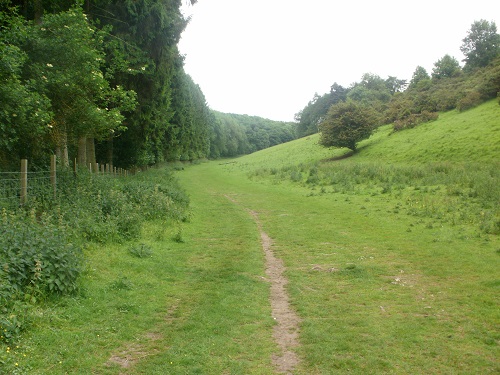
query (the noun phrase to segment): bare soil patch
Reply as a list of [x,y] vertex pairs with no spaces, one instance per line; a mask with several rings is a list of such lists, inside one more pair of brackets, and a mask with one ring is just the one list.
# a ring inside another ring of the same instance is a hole
[[256,212],[250,211],[259,228],[263,250],[265,254],[266,264],[266,275],[271,285],[270,302],[272,311],[272,315],[276,322],[273,332],[273,337],[282,352],[278,355],[272,356],[273,363],[278,371],[282,373],[290,374],[300,361],[294,349],[300,345],[298,340],[300,319],[291,306],[286,288],[288,281],[284,275],[285,269],[283,261],[275,256],[272,250],[272,239],[262,230],[262,226]]

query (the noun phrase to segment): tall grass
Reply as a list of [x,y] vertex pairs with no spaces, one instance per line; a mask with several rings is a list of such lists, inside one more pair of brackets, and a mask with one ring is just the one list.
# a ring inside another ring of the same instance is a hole
[[366,196],[388,195],[399,200],[398,206],[411,215],[459,225],[463,224],[472,225],[482,233],[500,234],[500,114],[500,107],[496,101],[490,101],[470,111],[460,113],[456,111],[445,113],[437,121],[391,135],[389,126],[382,127],[369,139],[362,142],[358,154],[351,155],[344,149],[331,149],[329,157],[325,157],[325,149],[317,145],[317,135],[296,141],[285,149],[274,148],[246,157],[235,168],[246,172],[250,178],[271,181],[276,184],[288,181],[308,188],[310,195],[339,193]]
[[287,180],[309,188],[311,195],[336,193],[353,194],[370,197],[381,195],[389,195],[398,199],[403,208],[411,215],[438,220],[455,224],[466,224],[475,226],[485,233],[500,234],[500,207],[499,203],[500,191],[500,163],[482,164],[467,164],[435,163],[420,165],[391,165],[374,162],[355,163],[350,161],[345,163],[324,162],[288,166],[277,170],[266,168],[250,172],[250,177],[268,177],[278,181]]

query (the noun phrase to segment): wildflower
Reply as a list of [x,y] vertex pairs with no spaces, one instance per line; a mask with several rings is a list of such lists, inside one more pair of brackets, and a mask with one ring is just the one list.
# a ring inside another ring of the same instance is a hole
[[49,63],[45,64],[48,66],[46,67],[53,67],[53,65]]

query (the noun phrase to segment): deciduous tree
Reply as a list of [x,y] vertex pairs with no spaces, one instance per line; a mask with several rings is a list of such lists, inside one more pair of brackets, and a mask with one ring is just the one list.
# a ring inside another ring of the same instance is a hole
[[497,27],[494,21],[490,22],[482,19],[473,23],[465,38],[462,40],[463,44],[460,48],[465,57],[465,69],[470,70],[477,68],[486,66],[497,57],[500,55],[500,36],[497,32]]
[[454,77],[460,74],[461,68],[459,63],[457,59],[447,54],[434,64],[434,66],[432,74],[432,78],[437,79]]
[[329,110],[325,119],[320,125],[319,129],[321,133],[320,144],[326,147],[345,147],[355,151],[358,142],[369,137],[372,133],[378,121],[377,113],[369,106],[353,100],[348,101],[335,104]]
[[430,79],[430,77],[428,73],[425,68],[421,66],[417,66],[412,76],[412,78],[409,85],[409,88],[416,88],[419,83]]

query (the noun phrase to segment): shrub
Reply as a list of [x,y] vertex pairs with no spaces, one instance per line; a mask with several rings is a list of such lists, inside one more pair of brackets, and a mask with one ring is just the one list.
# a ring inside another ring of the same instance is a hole
[[3,224],[0,229],[0,260],[6,281],[14,293],[24,293],[28,291],[34,291],[45,293],[67,294],[73,292],[77,289],[76,281],[81,269],[82,260],[80,248],[72,244],[63,230],[53,225],[46,223],[41,224],[30,219],[17,216],[8,216],[4,213]]
[[68,237],[62,229],[46,222],[41,223],[21,215],[9,215],[3,210],[0,235],[0,340],[9,343],[13,342],[29,322],[29,308],[41,298],[51,295],[59,295],[73,293],[77,288],[77,280],[82,267],[81,249],[70,242]]
[[478,91],[472,91],[468,93],[467,92],[466,96],[459,100],[457,104],[457,109],[460,111],[464,111],[475,107],[481,104],[482,100],[481,95]]
[[404,118],[395,121],[393,127],[393,131],[400,131],[405,129],[409,129],[415,127],[420,124],[423,123],[437,120],[440,115],[436,112],[423,111],[422,113],[416,114],[412,114]]

